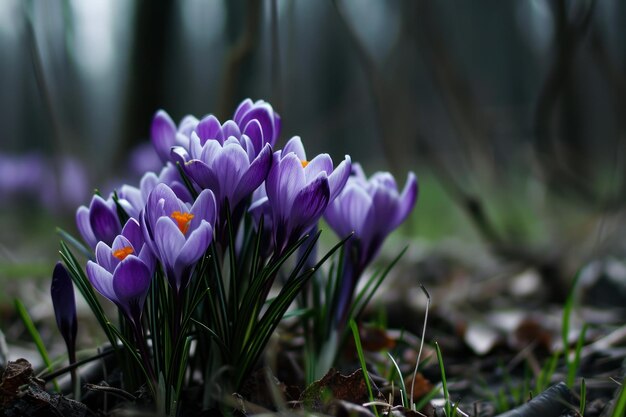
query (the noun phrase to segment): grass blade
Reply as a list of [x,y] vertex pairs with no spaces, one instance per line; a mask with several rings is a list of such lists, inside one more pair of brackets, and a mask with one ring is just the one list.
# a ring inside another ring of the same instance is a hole
[[[373,402],[375,401],[373,394],[368,371],[366,365],[359,333],[358,328],[354,320],[352,318],[349,323],[354,339],[357,352],[366,384],[370,401]],[[372,406],[373,410],[376,416],[379,416],[377,409],[373,404]]]
[[[52,364],[42,339],[30,316],[21,300],[17,299],[14,299],[14,304],[17,312],[34,342],[41,357],[48,371],[52,371]],[[57,391],[61,391],[55,379],[53,383]]]

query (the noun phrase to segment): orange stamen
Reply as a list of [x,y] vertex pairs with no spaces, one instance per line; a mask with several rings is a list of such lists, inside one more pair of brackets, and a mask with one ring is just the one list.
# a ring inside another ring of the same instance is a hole
[[303,160],[301,160],[301,164],[304,169],[309,163],[309,161]]
[[112,252],[113,256],[122,261],[129,255],[135,252],[132,247],[128,246],[127,246],[120,249],[116,250]]
[[186,234],[189,228],[191,220],[194,218],[194,215],[190,213],[185,213],[178,211],[176,211],[171,214],[171,217],[175,220],[180,231],[184,234]]

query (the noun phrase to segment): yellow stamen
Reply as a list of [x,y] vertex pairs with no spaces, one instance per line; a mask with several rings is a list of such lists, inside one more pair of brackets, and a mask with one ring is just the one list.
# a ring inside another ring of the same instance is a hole
[[175,220],[180,231],[184,234],[186,234],[189,228],[191,220],[194,218],[194,215],[190,213],[185,213],[178,211],[176,211],[171,214],[171,217]]
[[128,246],[127,246],[120,249],[113,251],[112,255],[121,261],[122,261],[129,255],[135,252],[132,247]]
[[309,163],[309,161],[303,160],[301,160],[301,164],[304,169]]

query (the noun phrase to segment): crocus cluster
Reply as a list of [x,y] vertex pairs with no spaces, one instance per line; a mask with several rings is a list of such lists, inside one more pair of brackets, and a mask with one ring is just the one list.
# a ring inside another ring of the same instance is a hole
[[[82,206],[76,212],[77,227],[91,254],[86,266],[86,275],[93,288],[116,305],[134,330],[141,355],[149,355],[142,328],[142,313],[150,317],[147,321],[163,317],[164,310],[178,316],[169,322],[175,339],[189,322],[189,315],[198,313],[196,292],[192,294],[187,289],[201,287],[190,283],[202,282],[211,297],[215,293],[222,297],[220,306],[226,303],[220,263],[229,256],[229,295],[236,304],[216,310],[223,317],[221,332],[230,325],[234,334],[249,337],[252,327],[244,326],[240,329],[225,317],[231,311],[240,311],[257,321],[277,268],[268,265],[282,265],[287,256],[318,223],[323,216],[341,239],[351,236],[344,247],[347,254],[338,304],[334,309],[336,316],[344,319],[359,277],[378,252],[387,235],[407,218],[417,199],[417,180],[411,172],[403,190],[399,191],[390,173],[376,173],[368,180],[359,165],[353,163],[347,154],[337,165],[327,153],[307,158],[302,140],[297,136],[290,139],[282,149],[276,149],[281,129],[281,119],[268,102],[247,100],[240,104],[230,120],[222,121],[210,114],[200,119],[188,115],[177,125],[164,110],[155,113],[150,131],[152,144],[162,164],[161,172],[146,172],[137,185],[123,185],[109,196],[94,195],[88,205]],[[263,299],[252,307],[237,305],[239,283],[231,281],[241,277],[242,264],[251,275],[265,264],[271,272],[259,275],[265,281],[254,287]],[[255,231],[262,243],[250,265],[237,258],[247,231]],[[173,309],[160,309],[150,297],[165,294],[164,299],[173,300]],[[156,278],[163,279],[158,289],[150,292]],[[153,344],[158,343],[158,329],[152,328]],[[150,309],[145,308],[147,298],[151,300]],[[216,305],[209,300],[207,304],[211,309]],[[209,258],[216,266],[208,268]],[[258,340],[267,340],[266,336],[260,335]],[[157,373],[149,371],[155,380]]]

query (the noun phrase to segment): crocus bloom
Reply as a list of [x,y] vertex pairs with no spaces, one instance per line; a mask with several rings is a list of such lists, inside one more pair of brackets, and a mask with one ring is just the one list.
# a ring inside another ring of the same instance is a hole
[[[200,188],[213,190],[220,214],[218,227],[222,233],[226,218],[225,208],[227,201],[230,208],[232,222],[237,225],[243,211],[240,205],[250,197],[253,191],[261,185],[267,176],[272,162],[272,153],[270,145],[266,144],[257,155],[253,150],[253,145],[243,136],[241,140],[231,136],[225,140],[219,139],[210,139],[204,140],[194,131],[190,137],[189,154],[181,147],[174,148],[174,152],[180,159],[186,173]],[[204,118],[198,125],[197,130],[201,133],[206,133],[204,127]],[[219,130],[219,124],[213,116],[209,116],[210,123]],[[213,125],[213,119],[218,125]]]
[[88,261],[86,270],[89,279],[94,288],[104,296],[116,304],[135,325],[139,325],[141,315],[154,270],[154,258],[149,248],[145,245],[143,236],[138,221],[132,218],[127,221],[120,235],[116,236],[111,247],[102,241],[97,244],[95,252],[96,262]]
[[75,359],[75,343],[77,331],[76,306],[74,290],[71,278],[67,270],[60,261],[54,268],[51,286],[51,296],[55,314],[57,325],[66,343],[69,358],[72,363]]
[[240,103],[233,116],[234,121],[244,135],[248,136],[251,140],[257,154],[261,151],[265,144],[270,144],[273,148],[281,131],[281,120],[279,115],[275,112],[270,104],[262,100],[254,102],[250,99],[246,99]]
[[344,318],[359,277],[365,268],[377,254],[385,238],[407,218],[416,202],[418,190],[416,176],[410,172],[401,194],[391,173],[383,172],[376,173],[368,181],[359,164],[353,164],[353,172],[341,194],[326,209],[325,218],[329,225],[340,237],[345,237],[354,231],[354,236],[346,244],[345,249],[347,253],[340,298],[339,315]]
[[106,201],[100,195],[93,195],[89,208],[85,206],[79,207],[76,214],[76,219],[77,227],[83,239],[91,248],[95,248],[98,242],[102,241],[110,245],[121,230],[121,225],[117,213],[117,208],[111,196]]
[[287,144],[283,150],[274,153],[274,161],[265,183],[265,190],[267,197],[263,197],[261,193],[257,193],[257,199],[249,209],[253,212],[258,211],[270,213],[275,250],[279,253],[283,252],[287,246],[295,242],[313,227],[325,211],[328,204],[334,200],[343,188],[350,174],[351,161],[349,155],[334,169],[331,157],[327,154],[320,154],[308,162],[300,137],[294,137]]
[[212,241],[216,214],[216,205],[213,193],[209,190],[203,190],[192,205],[181,201],[168,185],[160,183],[156,186],[149,196],[145,209],[140,216],[144,237],[155,255],[161,262],[172,288],[179,291],[187,285],[195,264],[203,255]]

